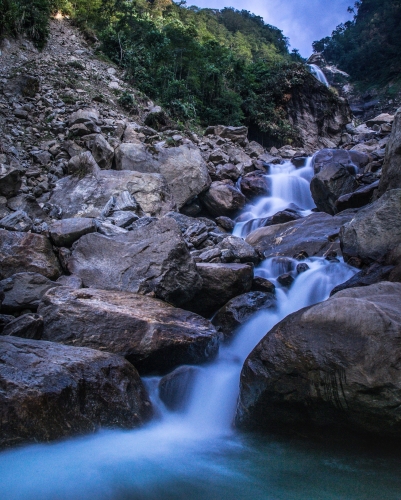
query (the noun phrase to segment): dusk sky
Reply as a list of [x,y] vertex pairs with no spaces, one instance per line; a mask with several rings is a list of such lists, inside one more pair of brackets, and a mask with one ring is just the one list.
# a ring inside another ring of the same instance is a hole
[[297,48],[303,57],[308,57],[312,52],[311,44],[314,41],[330,35],[337,25],[353,17],[347,11],[347,7],[354,4],[354,0],[227,0],[187,0],[187,6],[196,5],[200,7],[221,9],[225,7],[233,7],[240,10],[247,10],[263,17],[265,22],[279,28],[290,40],[290,50]]

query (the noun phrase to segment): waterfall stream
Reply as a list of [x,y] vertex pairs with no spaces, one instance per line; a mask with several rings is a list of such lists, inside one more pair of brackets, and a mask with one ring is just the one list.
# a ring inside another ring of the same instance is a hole
[[[293,500],[330,499],[399,498],[400,481],[395,473],[400,461],[387,459],[379,463],[369,456],[305,446],[271,437],[262,438],[239,434],[232,425],[236,405],[241,367],[250,351],[276,323],[290,313],[306,306],[327,299],[332,288],[351,277],[356,271],[342,262],[330,262],[322,258],[306,259],[310,269],[297,277],[289,290],[280,286],[275,280],[283,271],[281,261],[271,258],[264,261],[254,272],[258,275],[269,279],[277,285],[277,309],[261,310],[242,326],[231,343],[221,347],[218,357],[213,363],[197,368],[197,376],[184,410],[177,412],[168,411],[158,397],[158,377],[147,378],[146,382],[158,414],[152,422],[141,429],[130,431],[104,430],[96,434],[51,444],[28,446],[0,453],[0,498],[10,500],[163,499],[185,499],[189,496],[192,500],[249,499]],[[296,169],[290,162],[273,166],[266,179],[270,186],[270,195],[247,207],[239,223],[235,226],[234,234],[243,236],[260,225],[262,220],[294,204],[306,215],[314,206],[309,190],[309,182],[313,172],[309,160],[304,167]]]
[[310,64],[309,67],[311,71],[312,74],[322,83],[326,86],[329,87],[329,84],[326,77],[323,72],[318,66],[314,64]]

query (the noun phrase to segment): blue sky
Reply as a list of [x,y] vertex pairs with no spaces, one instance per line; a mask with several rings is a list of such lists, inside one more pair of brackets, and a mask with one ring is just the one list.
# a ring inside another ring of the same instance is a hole
[[225,7],[233,7],[240,10],[245,9],[263,17],[266,22],[281,29],[290,40],[291,49],[297,48],[303,57],[308,57],[312,52],[311,43],[315,41],[329,35],[338,24],[352,18],[347,12],[347,7],[354,4],[354,0],[228,0],[187,0],[187,6],[196,5],[200,7],[204,7],[221,9]]

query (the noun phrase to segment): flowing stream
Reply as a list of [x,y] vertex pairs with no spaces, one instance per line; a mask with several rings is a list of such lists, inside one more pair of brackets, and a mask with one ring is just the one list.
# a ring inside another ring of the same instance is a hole
[[309,67],[312,74],[322,83],[327,87],[329,87],[329,84],[326,77],[323,72],[318,66],[314,64],[310,64]]
[[[275,279],[293,265],[291,261],[269,258],[256,269],[256,274],[277,283],[277,309],[260,311],[241,327],[232,343],[221,347],[218,357],[213,363],[197,368],[197,375],[184,409],[177,412],[168,411],[158,397],[158,377],[146,379],[158,415],[150,424],[138,430],[128,431],[110,430],[53,444],[27,446],[0,453],[0,498],[6,500],[87,500],[91,499],[136,500],[175,500],[266,499],[270,500],[381,499],[400,499],[401,483],[399,475],[400,459],[392,457],[372,455],[365,451],[339,449],[270,436],[262,437],[238,433],[232,426],[235,411],[241,367],[248,354],[264,335],[280,320],[290,313],[303,307],[327,299],[332,288],[350,278],[356,271],[342,262],[329,262],[321,258],[306,259],[310,269],[297,277],[290,290],[283,289]],[[271,188],[271,195],[246,208],[233,233],[241,236],[263,224],[264,219],[285,208],[296,205],[306,214],[314,207],[308,187],[312,171],[309,160],[304,167],[297,169],[289,162],[272,168],[266,179]]]

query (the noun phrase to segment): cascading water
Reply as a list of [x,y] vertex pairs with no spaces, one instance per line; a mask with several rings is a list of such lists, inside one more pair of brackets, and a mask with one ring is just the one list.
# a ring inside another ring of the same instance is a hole
[[310,64],[309,67],[311,72],[315,77],[317,79],[326,86],[329,87],[329,84],[326,77],[323,72],[318,66],[314,64]]
[[[158,398],[158,377],[146,380],[154,403],[158,410],[158,418],[142,429],[131,431],[102,431],[97,434],[53,444],[28,446],[0,454],[0,498],[9,500],[78,499],[180,500],[189,497],[193,500],[248,499],[294,500],[329,499],[399,498],[400,481],[395,471],[400,461],[387,459],[379,465],[375,458],[300,446],[295,443],[271,438],[256,438],[237,433],[232,426],[238,392],[240,370],[247,355],[265,334],[286,315],[303,307],[327,299],[332,288],[350,278],[356,271],[342,262],[330,262],[320,258],[306,259],[310,269],[298,276],[288,291],[275,281],[283,271],[283,260],[269,257],[255,270],[256,274],[276,282],[278,308],[259,311],[241,328],[231,344],[222,346],[217,360],[209,365],[197,368],[197,376],[184,410],[177,412],[168,411]],[[304,168],[297,169],[289,163],[273,166],[267,178],[271,186],[271,195],[248,207],[234,232],[243,236],[252,229],[243,225],[251,220],[260,221],[293,203],[306,214],[313,206],[308,187],[312,173],[309,161]],[[291,269],[297,262],[288,259],[285,265]]]

